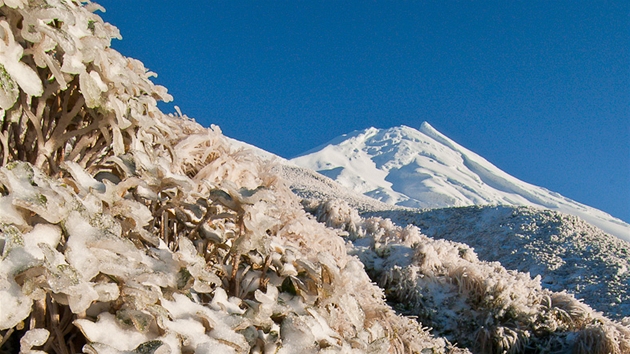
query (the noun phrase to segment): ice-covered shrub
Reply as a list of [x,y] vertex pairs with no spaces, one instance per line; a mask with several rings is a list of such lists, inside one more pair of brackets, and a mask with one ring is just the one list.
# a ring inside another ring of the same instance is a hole
[[171,100],[163,87],[153,85],[149,80],[150,75],[139,61],[124,57],[109,47],[112,38],[119,38],[118,30],[91,12],[101,7],[93,3],[82,4],[77,1],[47,0],[23,2],[15,1],[7,2],[1,7],[0,32],[0,105],[2,121],[1,145],[0,150],[3,164],[15,160],[28,161],[49,174],[58,173],[60,161],[68,160],[75,161],[83,167],[100,162],[107,156],[123,154],[131,145],[152,140],[149,134],[137,135],[136,130],[142,125],[148,132],[158,132],[159,126],[153,118],[160,114],[156,106],[156,100]]
[[[124,176],[116,185],[106,179],[99,183],[76,165],[65,163],[69,176],[57,181],[26,162],[12,162],[0,169],[3,209],[11,210],[2,221],[2,303],[14,305],[0,310],[0,327],[9,340],[16,328],[45,329],[51,334],[42,349],[49,351],[119,352],[164,347],[174,351],[205,351],[223,348],[224,352],[246,352],[274,347],[281,352],[313,350],[397,352],[428,347],[444,348],[445,342],[433,339],[415,323],[397,316],[384,303],[381,291],[372,284],[358,261],[346,255],[343,243],[336,234],[307,217],[294,199],[292,208],[272,200],[292,195],[282,184],[262,184],[254,190],[243,188],[236,190],[236,182],[225,179],[226,189],[206,189],[181,175],[160,191],[165,181],[136,166],[136,176]],[[208,198],[200,200],[198,190],[206,191]],[[237,182],[243,176],[228,174]]]
[[170,99],[164,88],[151,84],[150,74],[139,61],[126,58],[109,47],[110,40],[118,35],[117,30],[92,13],[99,5],[68,0],[0,1],[0,116],[1,120],[0,217],[0,352],[164,353],[191,352],[207,353],[384,352],[456,352],[445,340],[432,337],[419,323],[396,314],[384,301],[384,293],[370,281],[358,259],[348,255],[342,238],[308,216],[294,196],[271,169],[244,150],[233,149],[217,127],[206,129],[184,116],[165,115],[156,107],[156,99]]
[[345,201],[338,199],[330,199],[318,205],[315,211],[315,214],[318,220],[323,220],[326,226],[346,231],[351,238],[355,239],[364,235],[364,230],[360,228],[361,219],[357,210],[349,206]]
[[[404,314],[416,316],[423,325],[432,327],[435,335],[442,336],[477,353],[569,352],[590,353],[624,353],[630,348],[630,327],[610,320],[565,292],[554,292],[541,288],[540,277],[531,278],[529,274],[506,270],[500,263],[480,261],[474,251],[465,244],[449,241],[432,239],[421,234],[418,228],[409,225],[403,228],[380,216],[362,219],[352,218],[353,228],[366,230],[361,237],[348,238],[348,247],[361,259],[371,277],[382,287],[397,310]],[[320,221],[340,229],[343,236],[348,223],[338,215],[352,215],[351,211],[337,212],[340,201],[322,201],[319,208],[312,207]]]

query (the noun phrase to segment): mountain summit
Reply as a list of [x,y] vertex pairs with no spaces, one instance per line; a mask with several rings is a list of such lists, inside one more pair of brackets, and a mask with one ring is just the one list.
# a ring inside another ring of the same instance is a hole
[[522,181],[501,170],[477,154],[463,147],[435,129],[425,121],[418,130],[405,126],[383,129],[372,128],[343,135],[319,147],[291,160],[296,165],[312,169],[336,181],[344,186],[389,204],[417,208],[435,208],[494,204],[498,205],[529,206],[554,210],[577,216],[611,234],[630,242],[630,225],[604,212],[572,200],[552,191]]

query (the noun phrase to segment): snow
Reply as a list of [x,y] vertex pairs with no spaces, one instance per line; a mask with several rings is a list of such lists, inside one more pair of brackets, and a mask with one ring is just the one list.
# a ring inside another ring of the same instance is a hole
[[331,178],[343,186],[389,204],[417,208],[437,208],[476,205],[497,205],[530,206],[558,211],[576,216],[623,240],[630,242],[630,225],[604,212],[564,197],[557,193],[519,180],[496,167],[482,157],[456,143],[424,122],[418,130],[404,126],[387,129],[371,128],[334,139],[320,148],[289,160],[296,165],[311,169]]
[[[121,327],[115,316],[109,313],[101,313],[96,322],[86,319],[76,319],[75,323],[91,342],[105,343],[114,348],[121,351],[131,351],[141,344],[154,338],[150,335],[145,334],[134,330]],[[113,336],[117,337],[115,341],[109,340]]]

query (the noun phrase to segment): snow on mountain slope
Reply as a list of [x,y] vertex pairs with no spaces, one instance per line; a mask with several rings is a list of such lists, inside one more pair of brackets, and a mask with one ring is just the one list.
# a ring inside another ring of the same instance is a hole
[[630,242],[630,225],[604,212],[577,202],[549,190],[522,181],[504,172],[480,156],[456,143],[424,122],[418,130],[404,126],[387,129],[371,128],[341,136],[324,145],[291,160],[296,165],[312,169],[331,178],[344,186],[389,204],[418,208],[439,208],[444,207],[494,204],[499,205],[528,206],[554,210],[577,216],[608,233],[626,241]]
[[399,210],[409,210],[409,208],[394,206],[387,204],[344,187],[335,182],[329,178],[323,176],[312,170],[289,164],[278,164],[278,173],[289,185],[294,194],[303,199],[303,203],[311,200],[320,201],[324,201],[334,199],[341,199],[345,201],[359,212],[373,212]]

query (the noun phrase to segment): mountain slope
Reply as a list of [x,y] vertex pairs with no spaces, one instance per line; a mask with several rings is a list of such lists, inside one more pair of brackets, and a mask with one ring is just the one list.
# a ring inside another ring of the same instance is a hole
[[541,277],[542,286],[553,291],[568,291],[594,308],[613,318],[619,319],[630,316],[630,259],[626,242],[607,234],[574,216],[548,210],[541,210],[531,207],[497,206],[470,206],[464,207],[423,210],[396,210],[364,213],[363,216],[387,217],[399,225],[416,225],[428,237],[464,243],[473,248],[480,258],[486,261],[497,261],[507,268]]
[[287,164],[279,164],[280,174],[289,184],[293,192],[303,199],[304,208],[316,215],[320,215],[320,206],[342,201],[365,218],[373,217],[390,219],[400,227],[417,226],[424,235],[436,240],[440,239],[463,243],[473,248],[482,261],[498,262],[508,269],[529,273],[533,276],[540,276],[542,287],[554,291],[568,291],[590,306],[612,318],[619,319],[630,316],[630,260],[627,243],[574,216],[555,211],[523,206],[480,206],[454,207],[422,210],[388,205],[343,187],[329,178],[307,169]]
[[477,154],[459,145],[424,122],[418,130],[404,126],[387,129],[370,128],[363,131],[357,131],[337,138],[322,146],[290,160],[297,165],[315,170],[331,178],[346,187],[390,204],[418,208],[439,208],[443,207],[493,204],[498,205],[527,206],[554,210],[577,216],[608,233],[630,242],[630,225],[602,211],[579,203],[554,192],[522,181],[504,172]]

